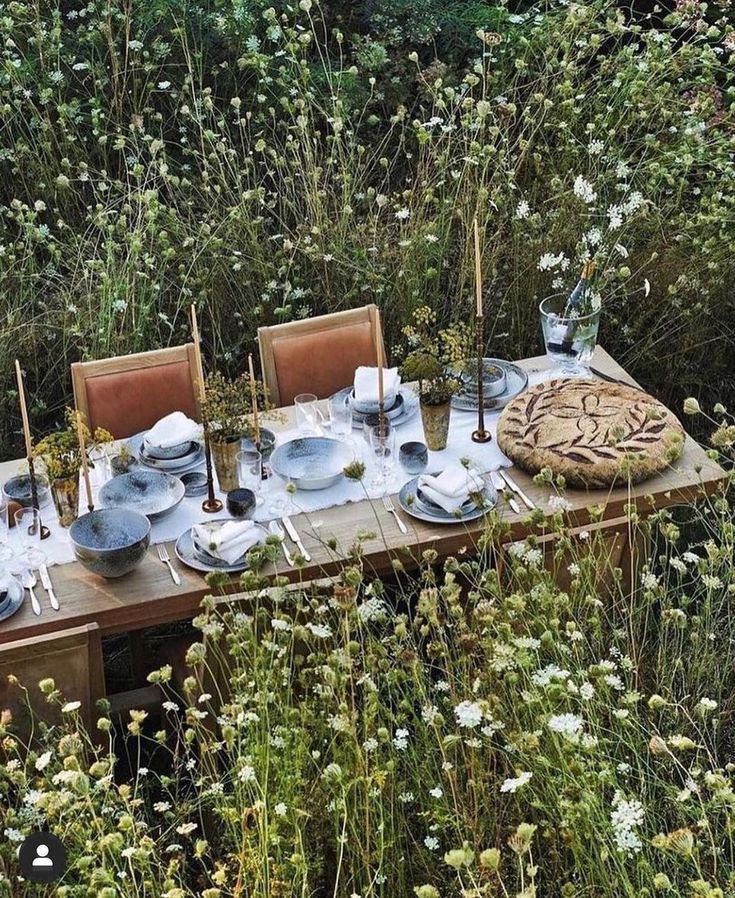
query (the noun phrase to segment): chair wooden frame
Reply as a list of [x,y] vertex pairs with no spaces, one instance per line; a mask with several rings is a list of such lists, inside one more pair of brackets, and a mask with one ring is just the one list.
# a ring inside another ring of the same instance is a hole
[[[273,350],[274,343],[282,338],[340,329],[347,326],[369,322],[374,343],[378,332],[379,320],[378,307],[372,303],[362,307],[290,322],[279,325],[265,326],[258,329],[258,340],[264,381],[270,402],[278,408],[282,405],[278,379],[278,373]],[[382,351],[385,359],[385,351],[383,346]]]
[[196,387],[198,380],[198,373],[194,343],[189,343],[181,346],[173,347],[98,360],[72,363],[71,373],[75,407],[93,430],[95,424],[89,420],[89,409],[86,382],[95,377],[114,374],[186,361],[189,366],[194,386],[194,398],[199,420],[202,417],[199,399],[199,391]]
[[[52,713],[38,687],[39,680],[52,677],[63,693],[68,684],[64,681],[70,670],[70,655],[78,662],[83,656],[82,679],[74,688],[82,691],[64,694],[67,699],[81,701],[80,715],[89,728],[94,720],[96,702],[105,696],[105,679],[100,631],[97,624],[88,624],[62,631],[14,641],[0,646],[0,676],[4,679],[10,675],[17,675],[28,692],[28,698],[34,713],[45,719]],[[23,693],[17,688],[17,696],[21,702]],[[3,694],[9,699],[11,692],[3,690]],[[58,708],[51,715],[58,717]]]

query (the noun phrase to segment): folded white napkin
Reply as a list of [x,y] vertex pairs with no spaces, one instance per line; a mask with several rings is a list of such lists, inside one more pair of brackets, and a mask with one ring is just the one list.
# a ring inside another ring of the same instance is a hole
[[176,411],[159,420],[146,434],[145,443],[151,446],[165,449],[181,443],[197,440],[201,438],[201,425],[187,417],[183,412]]
[[192,528],[192,538],[200,548],[229,565],[235,564],[247,551],[260,542],[261,538],[261,532],[252,521],[228,521],[216,529],[196,524]]
[[[361,366],[356,369],[354,380],[354,398],[360,403],[377,403],[379,399],[378,378],[378,367]],[[400,376],[397,368],[383,368],[384,397],[386,404],[394,400],[401,382]]]
[[425,496],[452,515],[467,501],[470,493],[484,491],[484,481],[478,474],[460,464],[456,463],[447,466],[442,473],[436,476],[430,475],[422,475],[417,483]]

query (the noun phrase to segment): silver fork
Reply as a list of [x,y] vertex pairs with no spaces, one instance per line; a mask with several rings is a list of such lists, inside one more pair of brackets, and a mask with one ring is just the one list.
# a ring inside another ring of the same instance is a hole
[[37,580],[34,572],[29,570],[22,574],[22,586],[29,591],[31,602],[33,612],[39,617],[42,613],[40,604],[34,592],[34,587],[36,586]]
[[509,490],[504,480],[496,471],[491,471],[491,479],[497,492],[502,494],[513,511],[517,514],[521,515],[521,510],[516,500],[509,494]]
[[393,515],[399,528],[402,533],[407,534],[408,531],[406,526],[399,516],[393,502],[392,498],[384,495],[383,500],[384,507],[387,512]]
[[180,577],[173,567],[170,558],[166,545],[162,543],[157,546],[159,558],[161,562],[167,565],[173,581],[176,585],[180,585],[181,581]]

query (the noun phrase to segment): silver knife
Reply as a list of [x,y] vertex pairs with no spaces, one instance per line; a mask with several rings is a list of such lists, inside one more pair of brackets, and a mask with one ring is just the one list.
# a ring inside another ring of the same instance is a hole
[[491,477],[493,484],[498,492],[502,493],[514,513],[521,515],[521,510],[517,502],[509,492],[507,485],[503,479],[499,475],[496,471],[491,472]]
[[274,519],[269,524],[269,531],[281,540],[280,545],[286,561],[290,566],[294,565],[293,559],[285,542],[285,535],[284,531]]
[[46,564],[39,565],[39,572],[42,584],[48,594],[51,606],[56,611],[61,610],[54,591],[53,585]]
[[536,506],[520,488],[515,482],[510,475],[505,472],[501,467],[498,472],[505,481],[511,490],[516,493],[530,510],[534,510]]
[[311,561],[311,557],[305,548],[297,531],[288,516],[282,518],[282,521],[289,536],[298,548],[304,558],[307,562]]

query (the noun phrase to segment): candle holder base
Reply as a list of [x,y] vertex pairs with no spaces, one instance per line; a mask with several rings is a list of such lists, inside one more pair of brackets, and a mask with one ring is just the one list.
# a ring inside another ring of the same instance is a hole
[[40,536],[41,540],[49,538],[51,534],[49,528],[41,523]]
[[491,441],[492,437],[491,433],[485,430],[477,430],[472,433],[472,441],[478,443],[486,443]]
[[202,504],[202,510],[206,513],[210,514],[220,512],[223,508],[223,504],[221,500],[215,498],[211,500],[206,498]]

